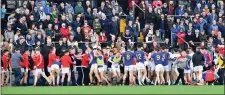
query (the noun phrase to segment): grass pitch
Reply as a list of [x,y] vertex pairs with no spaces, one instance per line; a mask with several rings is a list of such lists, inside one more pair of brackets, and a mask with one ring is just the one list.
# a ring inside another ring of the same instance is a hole
[[66,86],[50,87],[46,86],[38,87],[34,87],[31,86],[27,87],[3,87],[1,90],[3,91],[0,93],[5,94],[212,94],[224,94],[224,86]]

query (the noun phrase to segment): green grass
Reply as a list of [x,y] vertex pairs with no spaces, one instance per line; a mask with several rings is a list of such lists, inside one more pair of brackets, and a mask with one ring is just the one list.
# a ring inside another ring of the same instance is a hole
[[47,87],[3,87],[2,90],[2,94],[224,94],[224,86],[72,86],[54,87],[49,87],[45,86]]

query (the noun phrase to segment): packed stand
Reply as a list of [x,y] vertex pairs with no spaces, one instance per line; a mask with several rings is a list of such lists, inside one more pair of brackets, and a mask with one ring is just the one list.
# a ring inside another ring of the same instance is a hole
[[101,1],[100,6],[97,7],[99,0],[70,0],[63,2],[58,2],[42,0],[31,0],[23,2],[21,7],[16,9],[15,11],[6,16],[7,11],[6,4],[2,2],[1,15],[1,20],[2,24],[1,33],[1,60],[2,58],[1,80],[2,86],[6,86],[11,83],[16,86],[39,85],[51,85],[55,86],[60,85],[145,85],[195,85],[224,84],[225,69],[224,56],[224,38],[225,34],[224,9],[224,2],[217,0],[133,0],[139,7],[134,6],[133,10],[132,0],[120,0],[127,1],[128,7],[122,7],[118,0],[111,0]]

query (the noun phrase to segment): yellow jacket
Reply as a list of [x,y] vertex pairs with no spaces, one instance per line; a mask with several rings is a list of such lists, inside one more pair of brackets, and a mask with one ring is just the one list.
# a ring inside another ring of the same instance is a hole
[[221,68],[225,68],[225,65],[223,65],[223,60],[220,55],[219,57],[218,55],[218,61],[219,65]]

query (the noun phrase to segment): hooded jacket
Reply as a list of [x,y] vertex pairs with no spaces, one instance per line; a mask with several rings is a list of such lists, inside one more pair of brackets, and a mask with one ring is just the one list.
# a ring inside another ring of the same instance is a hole
[[199,51],[198,51],[193,55],[192,60],[194,68],[196,66],[202,66],[205,61],[205,58],[203,54]]

